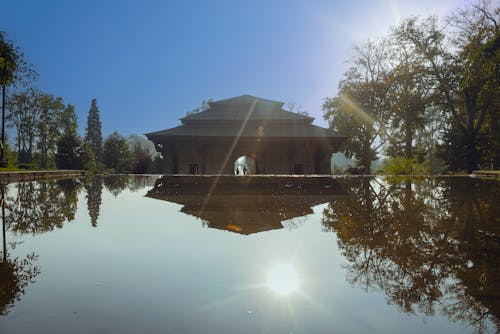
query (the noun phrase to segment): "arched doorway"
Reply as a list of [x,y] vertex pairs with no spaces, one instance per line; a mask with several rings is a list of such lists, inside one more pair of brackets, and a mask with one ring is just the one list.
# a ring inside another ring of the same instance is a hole
[[256,160],[249,156],[244,155],[239,157],[234,161],[234,167],[233,174],[236,175],[252,175],[256,174]]

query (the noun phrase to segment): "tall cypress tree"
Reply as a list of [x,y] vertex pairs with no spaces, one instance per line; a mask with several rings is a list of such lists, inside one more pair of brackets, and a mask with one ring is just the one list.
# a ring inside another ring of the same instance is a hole
[[98,109],[96,99],[93,99],[91,103],[91,107],[88,115],[86,133],[85,138],[86,142],[88,142],[94,153],[97,161],[101,161],[102,153],[102,141],[103,143],[101,128],[101,123]]

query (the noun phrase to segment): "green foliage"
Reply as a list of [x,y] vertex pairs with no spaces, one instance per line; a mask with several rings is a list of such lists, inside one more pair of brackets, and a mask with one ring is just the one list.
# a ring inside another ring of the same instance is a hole
[[10,145],[6,145],[5,148],[5,157],[7,164],[6,168],[10,170],[13,170],[17,168],[17,154],[11,149]]
[[7,39],[5,34],[0,31],[0,86],[8,87],[12,85],[15,86],[20,85],[26,87],[37,77],[37,74],[29,64],[25,61],[23,53],[19,49],[13,42]]
[[92,149],[88,143],[84,141],[83,144],[83,150],[82,155],[81,157],[84,168],[85,169],[92,174],[93,174],[99,171],[98,166],[95,155]]
[[93,99],[91,103],[91,107],[88,114],[86,132],[85,136],[85,140],[90,146],[95,155],[97,162],[101,161],[103,145],[102,138],[102,127],[100,119],[99,110],[97,107],[96,99]]
[[[421,163],[428,157],[428,165],[435,163],[436,147],[450,170],[473,170],[479,167],[500,168],[500,102],[498,65],[500,61],[500,33],[496,22],[500,22],[500,12],[498,8],[490,9],[488,1],[477,1],[454,13],[443,26],[434,15],[423,19],[411,17],[403,21],[391,31],[387,38],[376,42],[369,41],[357,47],[349,63],[350,67],[340,82],[337,96],[326,99],[323,106],[324,116],[330,123],[331,128],[349,137],[344,149],[347,157],[355,157],[358,163],[366,167],[376,158],[381,147],[388,157],[401,157]],[[440,166],[434,165],[431,170],[436,171]],[[404,170],[408,167],[403,165],[398,166]]]
[[71,131],[61,136],[57,142],[57,151],[54,158],[57,168],[62,169],[84,169],[84,149],[82,141],[78,137],[75,132]]
[[428,169],[424,164],[420,163],[413,159],[409,159],[402,157],[393,157],[384,161],[382,165],[382,169],[385,175],[424,175],[428,173]]
[[130,173],[132,168],[133,156],[130,147],[125,138],[115,131],[105,139],[103,147],[103,160],[104,166],[109,172],[114,173]]
[[13,94],[7,102],[7,107],[9,110],[9,115],[7,116],[8,126],[16,128],[16,138],[18,157],[18,163],[30,163],[33,159],[33,153],[35,148],[36,138],[36,131],[39,120],[40,108],[39,98],[40,94],[37,90],[31,88],[23,92]]
[[151,173],[156,174],[164,174],[165,172],[165,163],[163,158],[159,155],[158,155],[153,158],[152,169]]
[[135,174],[145,174],[152,173],[153,167],[153,158],[159,154],[155,150],[153,143],[142,136],[133,134],[128,137],[128,141],[132,150],[134,158],[132,165],[132,172]]
[[408,159],[415,158],[416,153],[416,135],[426,127],[426,121],[424,117],[426,108],[429,105],[430,95],[422,65],[423,59],[406,43],[396,38],[391,38],[393,44],[391,58],[396,64],[389,70],[385,81],[388,86],[387,105],[389,112],[388,116],[389,118],[386,127],[390,129],[390,136],[385,149],[386,155],[391,156],[404,156]]
[[55,154],[56,144],[60,136],[67,131],[76,131],[76,114],[72,105],[64,105],[62,98],[47,94],[31,88],[29,89],[12,95],[7,104],[9,109],[8,122],[8,126],[16,128],[16,140],[19,164],[35,162],[35,149],[39,148],[37,162],[41,168],[46,168],[50,166],[51,162],[51,154]]
[[76,114],[74,105],[70,104],[68,104],[63,108],[58,116],[60,123],[61,133],[64,133],[63,134],[72,132],[76,133],[78,125],[77,122],[77,116]]
[[134,158],[132,168],[132,172],[135,174],[147,174],[152,172],[153,162],[152,158],[148,151],[143,149],[139,147],[135,147],[133,152]]
[[[329,119],[332,129],[342,134],[347,136],[347,141],[345,145],[345,155],[349,158],[355,158],[357,161],[370,162],[377,158],[377,154],[372,144],[377,136],[377,132],[373,122],[370,119],[362,117],[358,111],[359,107],[355,103],[352,97],[346,93],[341,97],[336,97],[331,99],[327,99],[323,105],[323,109],[325,113],[325,118]],[[352,93],[352,91],[346,87],[345,89]]]
[[39,165],[36,163],[19,163],[18,166],[19,169],[24,170],[37,170],[39,169]]
[[[58,97],[57,98],[49,94],[40,93],[38,97],[38,103],[40,107],[36,128],[37,146],[39,149],[40,155],[40,165],[43,169],[47,167],[49,156],[49,152],[54,152],[57,140],[62,134],[61,130],[69,128],[76,128],[73,124],[69,126],[67,124],[72,122],[73,119],[76,120],[76,116],[74,110],[71,106],[65,107],[62,98]],[[67,114],[69,110],[72,114]]]
[[128,141],[133,152],[134,158],[132,169],[133,174],[146,174],[150,173],[157,174],[161,174],[164,172],[163,167],[163,160],[159,154],[155,149],[154,144],[150,141],[145,138],[145,137],[133,134],[128,137]]
[[364,166],[368,174],[370,170],[372,161],[377,159],[377,152],[386,139],[386,126],[388,118],[386,103],[388,91],[388,86],[384,79],[386,75],[386,65],[387,53],[385,41],[378,43],[368,41],[354,49],[354,55],[350,62],[351,66],[340,83],[339,92],[336,97],[326,99],[323,105],[324,118],[328,120],[332,129],[348,137],[344,150],[345,154],[348,158],[354,157],[360,165]]
[[4,86],[8,86],[12,84],[15,78],[15,74],[18,68],[18,64],[22,55],[17,47],[10,41],[6,40],[3,32],[0,32],[0,85]]
[[[435,93],[436,105],[441,107],[444,115],[443,121],[448,122],[452,118],[452,126],[457,128],[450,131],[457,142],[461,142],[466,168],[469,172],[477,169],[481,162],[480,142],[482,136],[492,134],[484,131],[485,121],[490,113],[498,113],[498,105],[494,101],[498,96],[498,64],[500,60],[500,39],[498,25],[500,18],[500,11],[496,9],[490,9],[488,1],[478,1],[454,12],[448,20],[446,28],[440,25],[435,17],[420,19],[413,17],[406,20],[395,29],[394,35],[399,39],[413,46],[416,53],[423,57],[424,61],[422,65],[427,76],[428,88]],[[451,169],[462,168],[453,161],[447,161]],[[445,156],[453,157],[452,151]],[[454,150],[455,145],[449,145]]]

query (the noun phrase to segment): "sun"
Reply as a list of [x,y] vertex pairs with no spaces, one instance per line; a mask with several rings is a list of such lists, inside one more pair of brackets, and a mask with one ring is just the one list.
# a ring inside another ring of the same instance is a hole
[[281,295],[288,295],[292,293],[297,291],[299,287],[299,279],[296,271],[292,265],[288,264],[279,264],[271,269],[268,275],[267,282],[267,286],[274,292]]

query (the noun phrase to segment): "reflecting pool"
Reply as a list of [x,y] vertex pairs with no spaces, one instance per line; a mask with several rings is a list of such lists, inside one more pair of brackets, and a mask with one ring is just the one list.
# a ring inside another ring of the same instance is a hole
[[442,178],[394,179],[357,177],[332,179],[328,184],[304,186],[300,180],[276,186],[215,186],[190,182],[185,184],[156,177],[107,176],[102,177],[41,182],[26,182],[1,185],[3,235],[0,268],[0,333],[424,333],[496,333],[500,327],[500,181],[466,178]]

